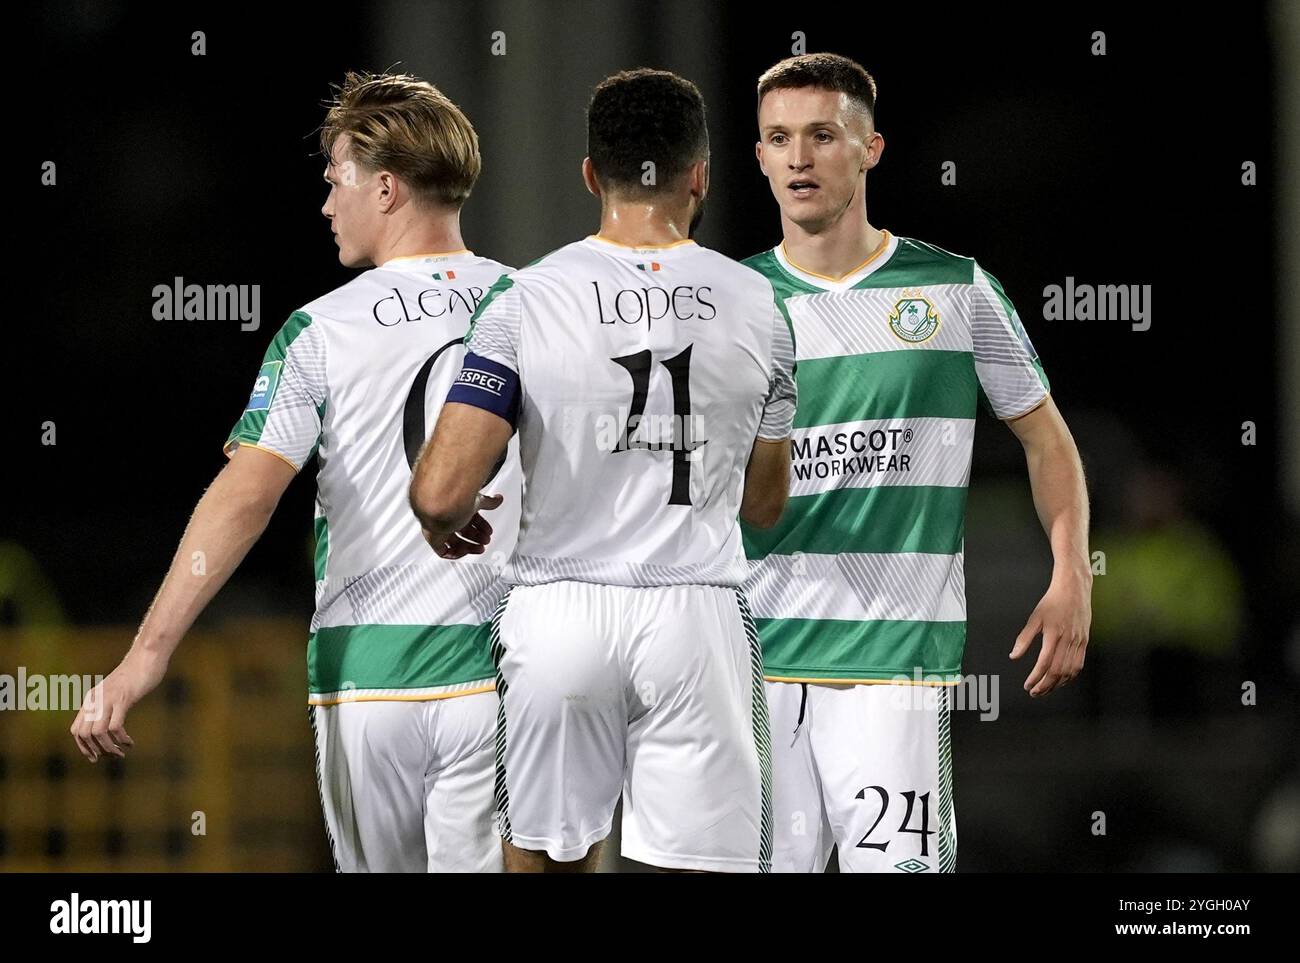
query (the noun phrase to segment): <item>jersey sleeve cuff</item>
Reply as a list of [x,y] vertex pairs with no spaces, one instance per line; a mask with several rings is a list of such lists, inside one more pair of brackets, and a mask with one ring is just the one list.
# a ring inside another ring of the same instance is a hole
[[1031,403],[1026,405],[1022,404],[1017,408],[1013,408],[1007,413],[997,413],[997,417],[1001,420],[1007,422],[1016,420],[1035,411],[1045,403],[1050,395],[1050,391],[1043,391],[1041,395]]
[[227,458],[231,458],[240,446],[244,446],[264,451],[282,460],[297,472],[301,471],[301,466],[285,454],[256,441],[243,438],[236,434],[228,439],[223,447],[223,451]]

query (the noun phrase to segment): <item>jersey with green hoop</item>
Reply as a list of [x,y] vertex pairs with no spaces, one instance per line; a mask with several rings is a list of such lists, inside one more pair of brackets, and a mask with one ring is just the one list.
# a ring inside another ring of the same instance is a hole
[[486,554],[449,562],[438,557],[424,540],[407,498],[412,466],[461,367],[469,319],[490,288],[510,268],[467,252],[395,258],[293,313],[269,346],[246,407],[226,442],[227,454],[243,444],[265,449],[298,469],[318,454],[315,536],[316,609],[308,643],[309,702],[315,706],[354,701],[430,699],[492,688],[488,622],[504,589],[499,577],[517,534],[521,482],[515,446],[490,486],[506,496],[503,506],[489,515],[495,534]]
[[1016,418],[1042,403],[1049,384],[1025,329],[1000,284],[972,259],[885,232],[885,243],[877,254],[844,278],[831,279],[801,269],[789,260],[782,245],[744,261],[770,279],[789,316],[795,335],[799,403],[792,433],[791,498],[779,523],[768,531],[743,526],[750,573],[746,584],[763,645],[766,677],[776,681],[955,681],[959,676],[966,635],[963,565],[963,529],[976,413],[981,401],[1000,419]]

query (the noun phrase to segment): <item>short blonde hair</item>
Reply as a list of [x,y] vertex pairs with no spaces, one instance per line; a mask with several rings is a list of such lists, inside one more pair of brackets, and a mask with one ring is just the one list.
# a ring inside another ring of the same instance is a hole
[[465,114],[432,84],[408,74],[377,74],[348,72],[329,109],[321,129],[321,150],[330,159],[336,142],[343,133],[350,136],[354,161],[374,171],[389,170],[408,183],[419,198],[459,208],[466,201],[482,169],[477,134]]

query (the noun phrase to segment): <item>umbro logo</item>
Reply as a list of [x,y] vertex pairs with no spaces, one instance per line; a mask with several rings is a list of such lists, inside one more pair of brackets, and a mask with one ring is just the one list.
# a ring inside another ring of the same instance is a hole
[[920,860],[915,858],[911,858],[899,863],[894,868],[906,873],[916,873],[928,871],[930,868],[927,864]]

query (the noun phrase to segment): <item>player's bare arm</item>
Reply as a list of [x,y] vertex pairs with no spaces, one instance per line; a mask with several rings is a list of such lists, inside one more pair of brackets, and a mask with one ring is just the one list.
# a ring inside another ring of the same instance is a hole
[[1007,422],[1024,448],[1036,510],[1050,542],[1054,560],[1052,581],[1015,642],[1010,658],[1019,659],[1030,647],[1035,637],[1041,634],[1042,646],[1037,661],[1023,686],[1033,696],[1044,695],[1075,677],[1083,667],[1090,629],[1092,580],[1087,541],[1089,517],[1088,499],[1082,464],[1073,438],[1051,396],[1027,414]]
[[778,522],[788,500],[790,463],[790,438],[774,440],[756,438],[747,466],[740,513],[741,520],[758,528],[770,528]]
[[119,666],[89,693],[70,730],[81,752],[93,763],[104,753],[123,757],[133,741],[124,727],[128,711],[161,682],[172,655],[195,620],[229,578],[266,527],[280,499],[297,470],[287,461],[263,449],[240,445],[197,504],[165,578],[128,651]]
[[506,451],[513,429],[509,422],[493,413],[471,405],[449,401],[443,408],[432,437],[423,449],[414,469],[410,492],[410,504],[421,525],[424,536],[440,557],[454,559],[470,554],[482,554],[490,538],[492,528],[479,512],[497,507],[503,502],[500,495],[480,495],[480,489]]

